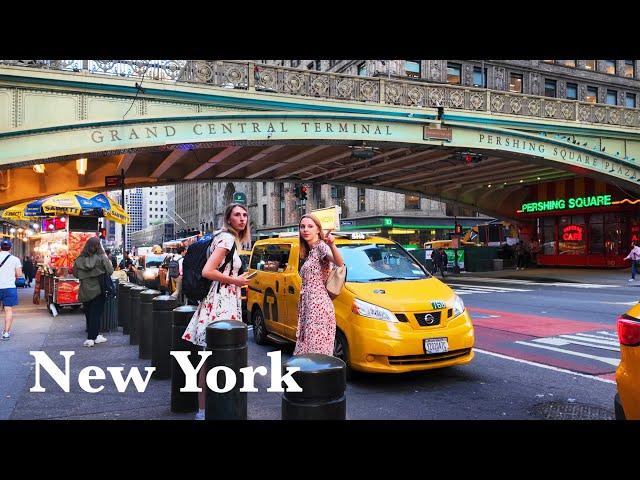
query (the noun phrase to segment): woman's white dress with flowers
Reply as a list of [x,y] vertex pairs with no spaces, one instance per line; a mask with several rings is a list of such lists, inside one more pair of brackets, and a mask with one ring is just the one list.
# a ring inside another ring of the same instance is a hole
[[[200,346],[206,346],[206,328],[210,323],[220,320],[242,320],[241,288],[235,285],[222,284],[218,293],[218,282],[214,281],[206,297],[199,305],[185,331],[182,338]],[[212,243],[210,252],[213,252],[218,246],[230,251],[234,243],[234,236],[227,232],[222,232],[215,237]],[[232,261],[225,269],[223,273],[227,275],[237,276],[242,264],[236,247]],[[224,263],[223,259],[218,268]]]

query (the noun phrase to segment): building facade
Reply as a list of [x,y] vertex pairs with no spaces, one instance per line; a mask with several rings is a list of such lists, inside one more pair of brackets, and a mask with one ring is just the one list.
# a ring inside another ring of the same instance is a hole
[[167,217],[168,209],[168,191],[169,187],[165,186],[160,186],[156,187],[142,188],[142,228],[161,223],[164,223]]
[[407,79],[432,83],[442,83],[518,93],[637,108],[640,94],[640,60],[417,60],[267,60],[266,63],[289,67],[357,75]]

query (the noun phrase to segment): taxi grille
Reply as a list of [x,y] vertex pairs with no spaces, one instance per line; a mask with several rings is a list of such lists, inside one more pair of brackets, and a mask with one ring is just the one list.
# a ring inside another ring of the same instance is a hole
[[448,352],[428,355],[424,354],[420,355],[396,356],[389,356],[388,359],[390,365],[401,365],[422,364],[426,364],[449,360],[467,355],[471,352],[471,348],[456,350]]
[[[439,325],[441,317],[441,311],[432,311],[434,312],[416,313],[414,315],[419,325],[423,327]],[[430,323],[428,319],[427,320],[427,315],[432,315],[433,319]]]

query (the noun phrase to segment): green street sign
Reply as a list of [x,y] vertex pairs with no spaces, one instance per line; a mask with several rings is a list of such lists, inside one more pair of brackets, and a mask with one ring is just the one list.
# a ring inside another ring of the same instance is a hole
[[246,194],[241,192],[237,192],[233,194],[233,203],[237,203],[241,204],[246,205]]

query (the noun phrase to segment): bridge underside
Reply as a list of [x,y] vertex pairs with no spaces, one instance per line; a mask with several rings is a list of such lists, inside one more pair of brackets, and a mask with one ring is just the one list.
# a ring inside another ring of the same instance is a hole
[[241,142],[237,141],[218,146],[203,144],[182,145],[173,149],[166,147],[140,149],[129,153],[110,155],[101,154],[87,155],[87,172],[83,175],[76,173],[76,159],[45,163],[45,173],[35,173],[31,165],[2,171],[4,185],[0,191],[0,207],[4,208],[18,202],[73,189],[104,190],[104,176],[125,172],[127,188],[197,181],[288,181],[345,184],[420,195],[472,207],[489,214],[509,217],[527,193],[526,186],[561,179],[570,179],[581,173],[576,167],[575,172],[560,169],[543,160],[507,152],[485,151],[481,162],[469,166],[456,155],[463,149],[439,146],[378,143],[368,143],[370,158],[362,158],[348,143],[336,144],[301,143]]

